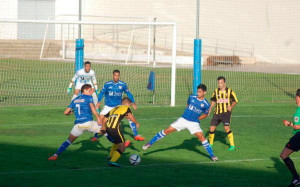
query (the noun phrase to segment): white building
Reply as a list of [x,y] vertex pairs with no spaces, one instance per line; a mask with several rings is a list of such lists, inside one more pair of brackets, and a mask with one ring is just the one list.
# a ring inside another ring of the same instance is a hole
[[[200,36],[207,45],[227,45],[226,42],[233,48],[241,49],[245,46],[254,53],[258,60],[266,61],[276,63],[289,63],[300,64],[300,0],[247,0],[243,1],[239,0],[200,0]],[[138,21],[140,19],[146,20],[156,17],[158,21],[169,21],[176,22],[178,27],[177,42],[183,44],[176,47],[179,49],[187,45],[191,46],[195,36],[196,8],[196,0],[178,1],[180,0],[82,0],[82,14],[87,16],[84,16],[84,20],[115,21],[128,21],[134,19]],[[78,8],[78,0],[1,0],[0,5],[0,18],[19,19],[38,19],[77,20]],[[45,25],[15,24],[5,25],[0,23],[0,38],[5,39],[39,39],[43,38],[45,31]],[[52,37],[60,35],[61,29],[49,27],[48,37]],[[192,48],[188,48],[188,51],[192,52]]]

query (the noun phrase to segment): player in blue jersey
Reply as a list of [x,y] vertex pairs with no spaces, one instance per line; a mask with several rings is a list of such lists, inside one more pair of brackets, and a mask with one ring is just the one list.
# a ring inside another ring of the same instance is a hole
[[[100,119],[100,117],[97,112],[93,102],[93,97],[91,96],[93,92],[92,90],[92,86],[90,84],[86,84],[81,87],[81,93],[83,94],[75,98],[64,112],[65,115],[71,115],[73,110],[74,110],[76,119],[74,123],[74,126],[70,134],[68,139],[62,144],[54,155],[47,159],[50,160],[56,160],[59,155],[64,151],[66,150],[68,146],[72,144],[83,132],[88,131],[94,133],[100,133],[101,127],[101,126],[97,124],[101,124]],[[97,120],[97,122],[93,120],[92,112],[96,116]]]
[[[119,105],[121,105],[123,93],[124,91],[132,102],[132,105],[135,110],[137,109],[133,96],[130,92],[127,86],[127,84],[120,80],[120,71],[118,70],[114,70],[113,73],[113,80],[106,82],[103,87],[99,94],[98,99],[97,108],[99,108],[103,96],[105,96],[105,105],[101,111],[100,114],[100,119],[103,125],[104,116],[110,111],[110,110]],[[129,120],[129,123],[132,130],[134,134],[134,137],[136,141],[143,141],[144,139],[142,136],[138,135],[137,128],[136,124]],[[96,133],[95,136],[90,140],[95,141],[96,141],[98,136]],[[130,143],[128,139],[125,144],[127,148]]]
[[147,150],[149,148],[157,141],[163,138],[167,135],[173,132],[188,129],[192,135],[194,135],[201,141],[203,146],[209,154],[211,159],[216,162],[218,159],[213,153],[212,149],[209,144],[207,140],[205,139],[204,135],[200,126],[199,120],[201,120],[207,117],[209,111],[210,105],[205,96],[207,88],[204,84],[200,84],[197,88],[197,96],[189,96],[187,103],[187,106],[182,116],[173,123],[167,128],[166,129],[161,131],[154,136],[147,144],[143,146],[143,150]]

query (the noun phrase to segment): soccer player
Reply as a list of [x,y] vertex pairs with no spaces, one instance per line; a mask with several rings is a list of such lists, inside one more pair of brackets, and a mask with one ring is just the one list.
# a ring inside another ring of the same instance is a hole
[[[75,98],[64,112],[65,115],[71,115],[73,110],[75,111],[75,115],[76,119],[74,123],[75,124],[70,134],[68,139],[62,144],[54,155],[47,159],[50,160],[56,160],[59,155],[68,148],[68,146],[72,144],[84,131],[87,131],[95,133],[100,133],[101,128],[102,127],[97,124],[100,124],[100,118],[93,103],[93,98],[91,97],[92,93],[92,87],[90,84],[86,84],[81,87],[81,93],[83,94]],[[93,120],[92,112],[96,116],[97,120],[97,122]]]
[[212,109],[215,105],[217,102],[216,108],[215,108],[213,117],[210,124],[209,141],[209,142],[212,148],[213,145],[216,127],[222,122],[224,124],[224,128],[227,134],[228,140],[229,138],[230,145],[229,149],[230,151],[235,150],[235,146],[234,142],[233,133],[230,129],[231,117],[232,109],[234,108],[238,101],[237,97],[234,91],[226,86],[226,81],[225,77],[221,76],[217,78],[218,83],[218,87],[213,93],[211,100],[211,106],[209,110],[209,114],[210,114]]
[[[104,115],[105,115],[111,110],[115,107],[122,104],[121,103],[123,94],[124,91],[126,93],[129,98],[132,102],[132,106],[136,111],[137,107],[134,101],[133,95],[130,92],[127,86],[127,84],[120,80],[120,71],[118,70],[114,70],[113,73],[113,80],[106,82],[103,87],[99,94],[98,102],[97,107],[98,108],[100,107],[100,103],[104,94],[105,98],[105,105],[101,111],[100,114],[100,119],[103,123]],[[143,141],[144,139],[142,136],[138,135],[136,124],[130,120],[129,119],[129,123],[132,130],[134,134],[134,137],[136,141]],[[91,140],[96,142],[98,135],[99,134],[95,134],[93,138]],[[126,143],[126,147],[128,147],[131,141],[127,140]]]
[[214,156],[213,152],[208,142],[205,138],[201,129],[200,126],[199,120],[201,120],[207,117],[208,115],[210,105],[205,96],[207,88],[204,84],[200,84],[197,88],[197,96],[189,96],[187,103],[187,106],[182,116],[174,122],[167,128],[157,133],[147,144],[143,146],[143,150],[147,150],[149,148],[157,141],[163,138],[167,135],[176,131],[180,131],[185,129],[189,130],[191,134],[196,136],[202,144],[203,146],[209,154],[211,159],[216,162],[219,159],[215,156]]
[[293,162],[290,158],[289,155],[296,151],[297,152],[299,151],[300,147],[300,87],[296,92],[296,98],[295,96],[297,107],[296,113],[295,113],[293,118],[293,122],[292,122],[285,120],[282,122],[286,125],[284,126],[290,126],[293,128],[293,132],[294,136],[291,138],[282,151],[280,155],[281,159],[283,160],[285,164],[292,174],[293,175],[293,179],[290,185],[288,186],[295,186],[300,185],[300,179],[298,174],[296,170]]
[[120,164],[117,163],[117,161],[125,150],[126,149],[125,144],[125,139],[122,132],[120,128],[121,124],[121,120],[125,117],[126,117],[136,124],[136,125],[139,129],[139,124],[136,120],[132,113],[130,108],[129,108],[132,103],[132,101],[127,97],[126,97],[121,100],[122,105],[117,106],[111,110],[105,115],[104,122],[103,124],[106,124],[106,131],[108,135],[108,136],[112,137],[113,141],[113,144],[108,158],[109,160],[108,165],[116,167],[120,167]]
[[90,84],[92,87],[92,95],[95,107],[97,104],[98,100],[97,96],[98,92],[98,88],[96,78],[95,73],[91,68],[91,63],[88,61],[87,60],[84,64],[84,68],[77,71],[72,79],[71,83],[69,85],[67,93],[70,94],[72,90],[72,86],[75,82],[75,80],[77,80],[75,88],[75,91],[73,96],[72,99],[73,100],[78,96],[82,86],[85,84]]

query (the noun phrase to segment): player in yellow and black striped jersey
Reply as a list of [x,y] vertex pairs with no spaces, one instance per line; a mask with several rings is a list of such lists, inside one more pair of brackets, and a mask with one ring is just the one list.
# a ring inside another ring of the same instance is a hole
[[126,117],[137,125],[137,128],[139,128],[139,124],[136,120],[132,113],[131,109],[129,108],[132,103],[132,101],[127,97],[126,97],[122,99],[122,105],[117,106],[111,110],[110,111],[110,112],[105,115],[105,121],[104,119],[107,134],[113,139],[112,142],[113,144],[110,153],[109,158],[109,162],[108,162],[110,166],[120,167],[120,166],[117,162],[117,161],[125,150],[125,140],[122,132],[120,128],[121,122],[124,117]]
[[211,105],[209,114],[216,103],[216,105],[213,117],[211,121],[210,127],[209,138],[209,142],[212,146],[214,141],[215,131],[216,127],[222,122],[224,124],[224,128],[227,134],[230,144],[230,148],[227,150],[234,150],[235,148],[234,140],[232,131],[230,130],[231,116],[232,111],[233,107],[237,104],[238,100],[236,95],[234,91],[226,86],[226,81],[225,77],[221,76],[217,79],[218,83],[218,87],[213,93],[211,100]]

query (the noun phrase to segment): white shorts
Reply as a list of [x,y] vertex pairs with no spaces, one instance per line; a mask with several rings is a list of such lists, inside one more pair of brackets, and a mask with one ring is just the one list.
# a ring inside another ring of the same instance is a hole
[[109,110],[111,110],[116,107],[110,107],[106,105],[105,105],[102,110],[101,109],[100,115],[105,115],[111,111]]
[[78,137],[82,134],[84,133],[82,132],[88,131],[94,133],[99,133],[99,132],[101,129],[101,125],[98,125],[96,121],[90,121],[88,122],[74,125],[73,129],[71,130],[71,134],[77,137]]
[[92,87],[93,89],[94,87],[95,86],[91,83],[81,83],[77,81],[76,84],[75,89],[80,90],[81,90],[81,87],[85,84],[90,84]]
[[185,130],[183,129],[188,129],[192,135],[193,134],[194,134],[198,132],[202,132],[202,128],[201,130],[200,125],[198,122],[195,122],[189,121],[181,117],[179,118],[174,122],[170,125],[178,131]]

